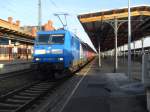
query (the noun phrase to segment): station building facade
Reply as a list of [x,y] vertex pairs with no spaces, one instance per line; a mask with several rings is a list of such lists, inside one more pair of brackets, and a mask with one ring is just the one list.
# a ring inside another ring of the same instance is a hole
[[[0,19],[0,61],[9,61],[19,59],[23,60],[27,60],[32,59],[33,50],[34,40],[36,36],[37,28],[39,27],[35,26],[26,26],[20,27],[20,21],[13,22],[13,18],[9,16],[7,21]],[[51,30],[55,30],[55,29],[52,24],[53,24],[51,20],[50,19],[47,23],[42,26],[42,30],[48,31]]]
[[19,59],[27,59],[27,60],[32,58],[33,47],[35,35],[31,34],[33,33],[32,31],[27,33],[20,29],[20,21],[13,22],[13,18],[12,17],[8,17],[8,21],[7,21],[0,19],[0,61],[5,61]]

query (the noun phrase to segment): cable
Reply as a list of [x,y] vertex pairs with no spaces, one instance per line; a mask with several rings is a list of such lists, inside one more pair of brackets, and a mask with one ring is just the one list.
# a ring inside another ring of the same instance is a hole
[[49,0],[53,6],[56,6],[54,7],[59,8],[53,0]]
[[[3,7],[6,13],[6,10],[8,13],[9,11],[8,16],[12,15],[12,16],[15,15],[19,15],[19,18],[22,18],[23,21],[34,19],[30,17],[34,17],[32,16],[35,15],[35,11],[31,9],[30,5],[31,7],[31,3],[29,6],[29,2],[25,2],[24,1],[23,6],[26,6],[26,8],[22,8],[22,10],[21,11],[17,9],[15,9],[19,7],[17,6],[22,4],[18,4],[18,5],[14,3],[18,3],[17,0],[11,0],[11,2],[6,1],[4,4],[1,4],[1,7]],[[13,15],[12,14],[13,12]]]
[[[32,14],[34,14],[35,12],[33,12],[33,10],[29,10],[30,8],[29,7],[26,7],[26,9],[25,10],[21,10],[22,13],[23,13],[23,16],[24,14],[29,14],[29,16],[33,16]],[[17,0],[12,0],[13,2],[10,3],[9,1],[9,4],[11,4],[9,6],[18,7],[19,6],[13,3],[17,3]],[[25,4],[23,4],[24,6],[29,6],[29,4],[26,4],[26,3],[29,3],[29,2],[24,2]],[[26,17],[27,15],[25,15]],[[18,11],[18,10],[16,12]],[[31,4],[30,4],[31,5]],[[15,9],[15,8],[14,9]]]

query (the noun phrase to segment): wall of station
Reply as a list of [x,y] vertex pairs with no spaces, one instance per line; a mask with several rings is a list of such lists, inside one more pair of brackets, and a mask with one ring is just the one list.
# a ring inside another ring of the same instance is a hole
[[[10,60],[21,59],[25,60],[27,59],[31,59],[32,57],[33,48],[33,44],[29,43],[24,41],[24,42],[16,40],[9,36],[9,34],[6,34],[2,32],[4,31],[0,31],[0,61],[5,61]],[[35,29],[33,33],[31,29],[31,32],[25,32],[20,29],[20,21],[18,20],[14,22],[13,23],[13,19],[14,18],[10,17],[9,16],[7,21],[5,20],[0,19],[0,27],[20,32],[24,32],[23,33],[31,35],[31,37],[35,37],[36,30]],[[15,36],[17,35],[14,34],[10,34]],[[22,38],[21,36],[18,38]]]
[[32,58],[33,49],[33,45],[23,43],[19,42],[14,42],[14,40],[10,40],[5,38],[0,37],[0,60],[10,60],[21,59],[26,60],[27,58],[27,60]]
[[[6,34],[2,31],[4,30],[0,30],[0,61],[16,60],[17,59],[25,60],[32,59],[33,47],[33,43],[32,43],[26,41],[16,40],[16,39],[11,37],[9,34]],[[7,21],[5,20],[0,19],[0,27],[3,28],[10,30],[16,31],[18,32],[22,32],[22,33],[30,35],[32,39],[31,40],[36,37],[36,34],[38,26],[26,26],[20,27],[20,21],[18,20],[14,22],[13,18],[9,16]],[[50,19],[47,23],[42,26],[42,30],[46,31],[55,30],[54,26],[53,28],[53,23]],[[16,37],[21,38],[26,38],[21,36],[16,36],[16,34],[11,32],[10,34]]]

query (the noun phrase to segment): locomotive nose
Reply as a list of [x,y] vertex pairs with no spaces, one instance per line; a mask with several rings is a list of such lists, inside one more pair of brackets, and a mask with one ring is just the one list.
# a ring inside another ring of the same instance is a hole
[[36,48],[34,52],[34,61],[39,62],[63,62],[64,60],[64,53],[65,55],[64,50],[64,46],[63,45],[59,46],[61,45],[44,45],[42,46],[41,46],[37,48],[35,47]]
[[52,55],[55,54],[53,55],[58,54],[63,54],[64,52],[64,46],[63,45],[59,46],[61,45],[50,45],[52,46],[48,45],[43,45],[42,47],[42,44],[39,48],[39,46],[35,47],[34,53],[35,55],[44,54],[42,55],[46,54],[50,54]]

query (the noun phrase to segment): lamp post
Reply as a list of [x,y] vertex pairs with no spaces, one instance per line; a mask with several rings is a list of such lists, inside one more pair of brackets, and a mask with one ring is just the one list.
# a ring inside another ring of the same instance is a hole
[[128,0],[128,75],[130,81],[131,79],[131,20],[130,7],[130,0]]
[[99,67],[101,67],[101,54],[100,43],[100,39],[99,41],[99,45],[97,46],[99,46],[98,50],[99,58]]

